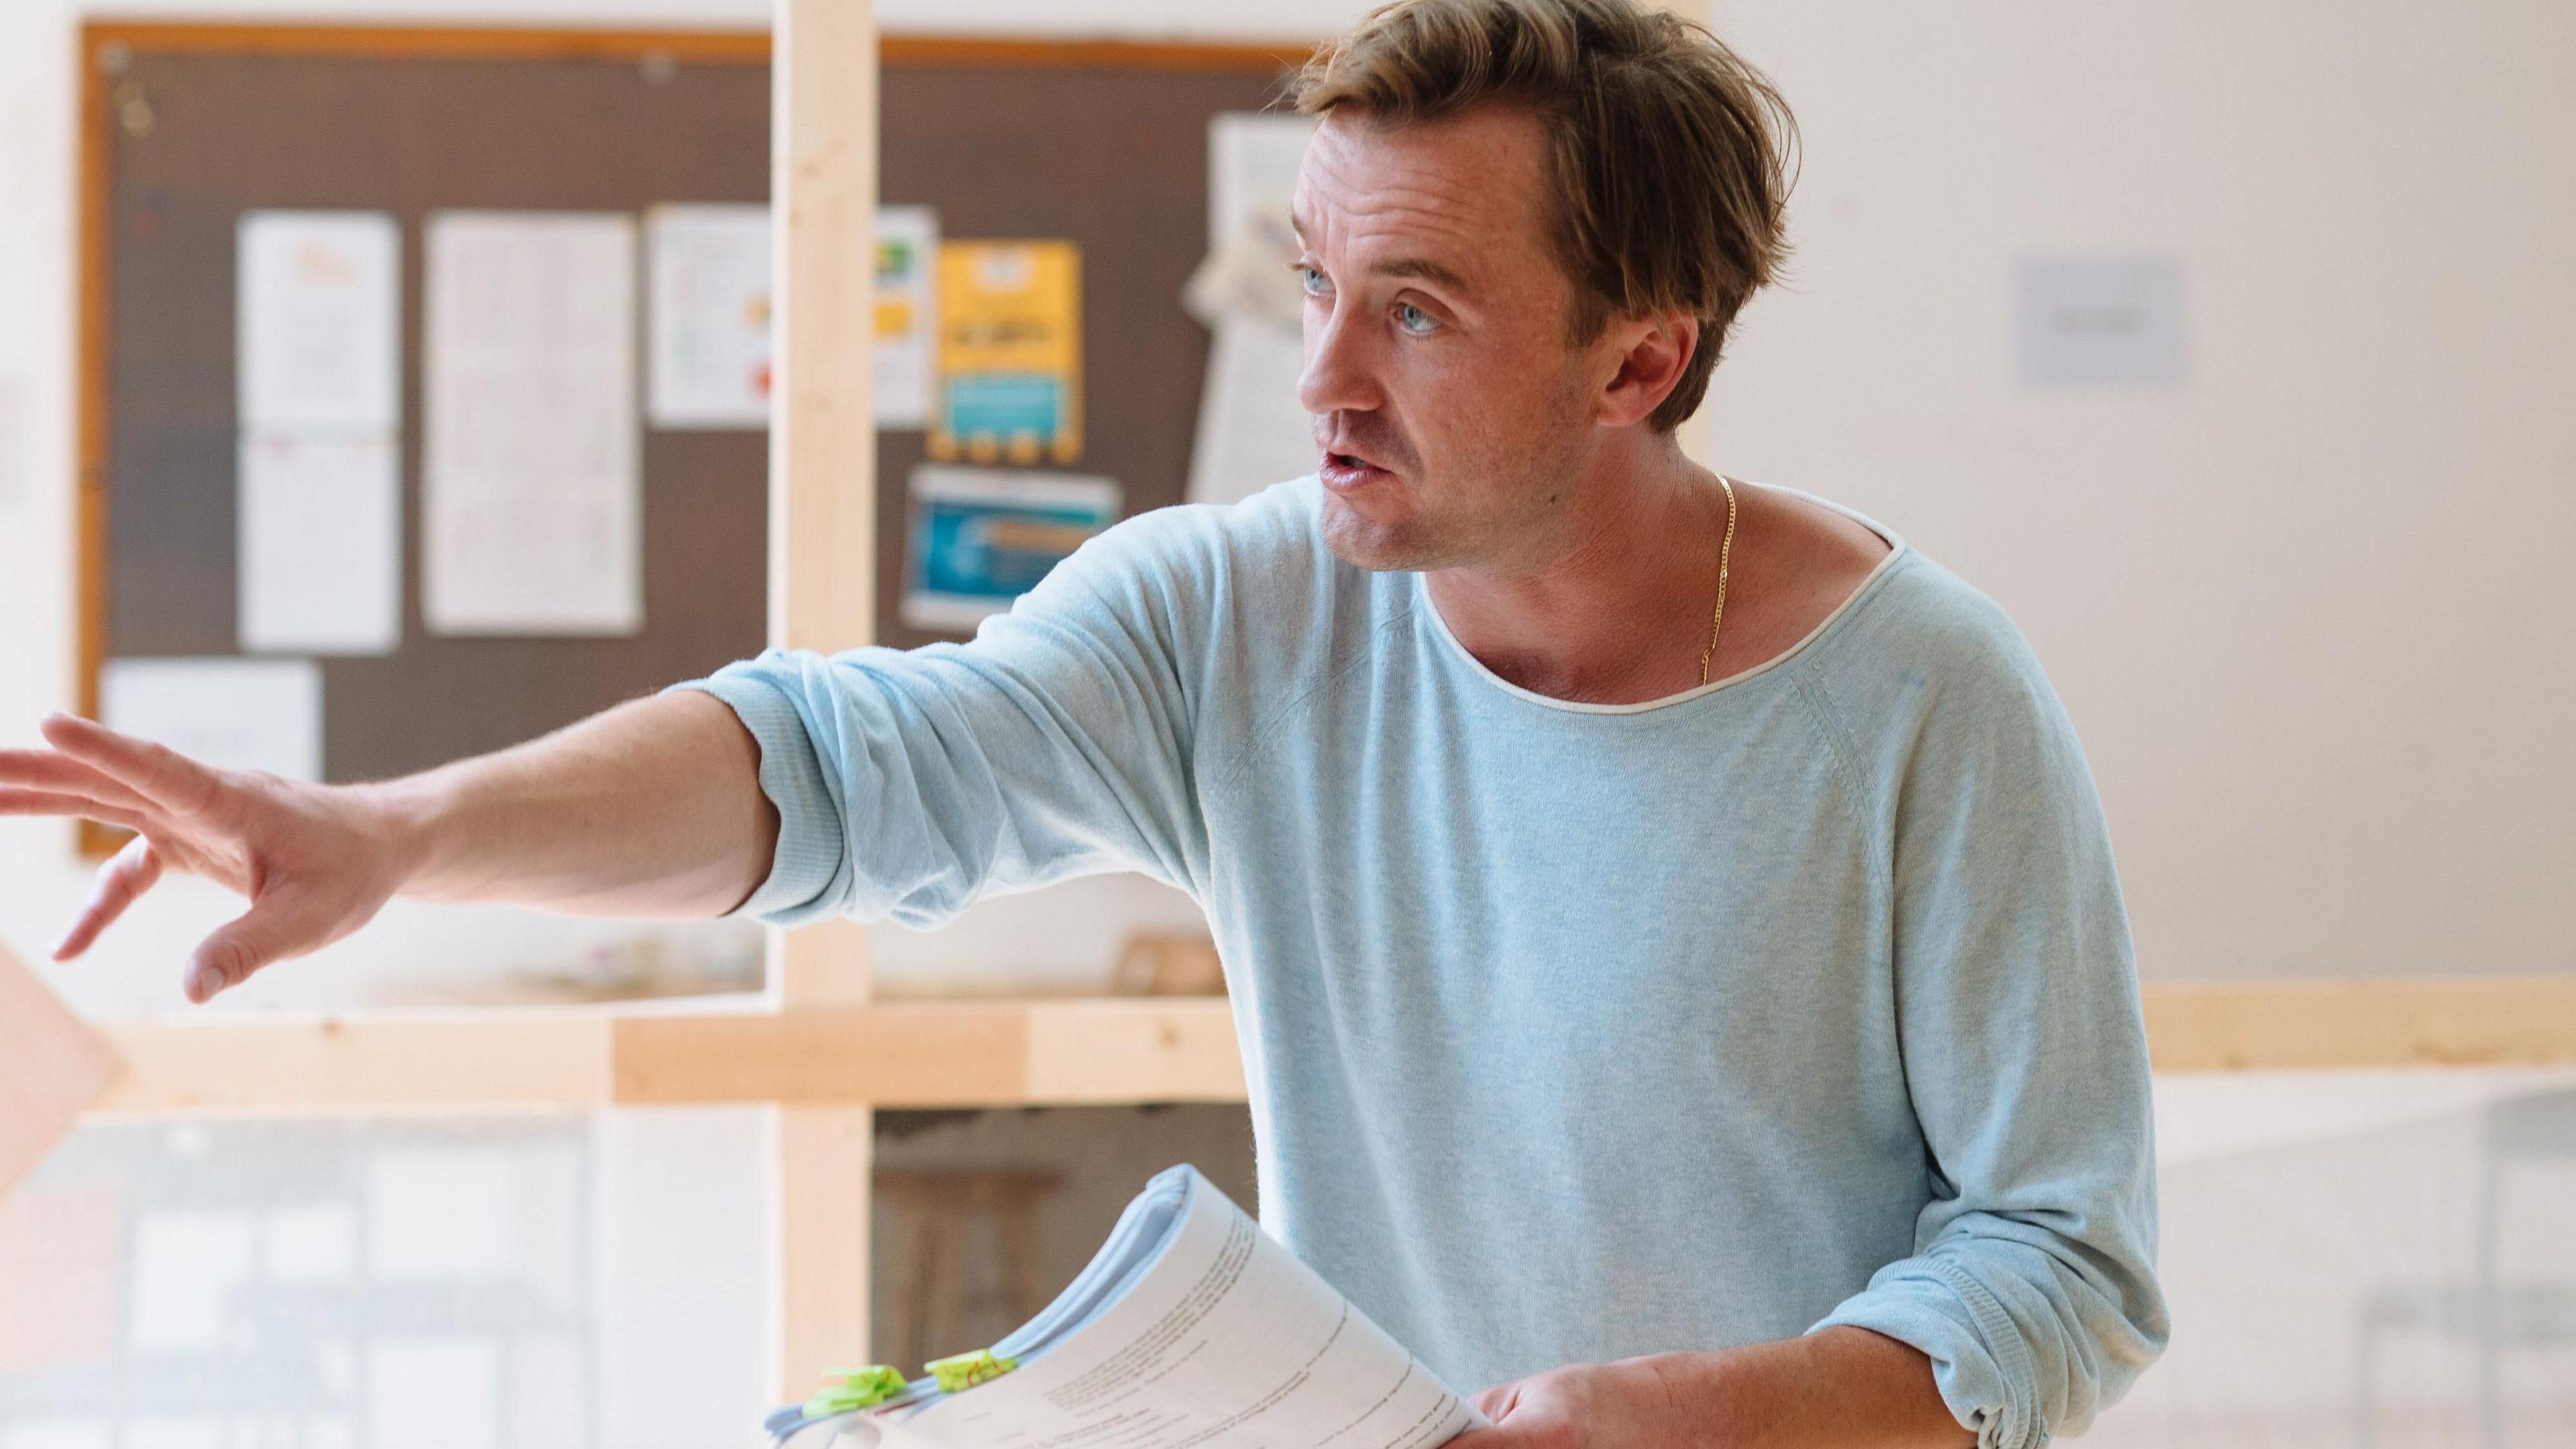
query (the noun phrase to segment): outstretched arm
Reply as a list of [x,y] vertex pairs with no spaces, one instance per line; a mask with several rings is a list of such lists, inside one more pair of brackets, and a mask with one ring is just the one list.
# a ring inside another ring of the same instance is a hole
[[674,918],[720,915],[743,902],[769,871],[779,820],[758,779],[759,749],[731,709],[701,692],[677,692],[620,706],[529,744],[387,783],[329,787],[210,767],[79,718],[52,716],[41,727],[52,749],[0,750],[0,815],[81,816],[138,833],[102,870],[92,898],[55,946],[56,960],[75,957],[169,869],[203,876],[249,897],[250,910],[201,942],[188,965],[187,996],[199,1003],[271,963],[315,951],[358,930],[395,894],[429,900],[515,902],[574,913]]

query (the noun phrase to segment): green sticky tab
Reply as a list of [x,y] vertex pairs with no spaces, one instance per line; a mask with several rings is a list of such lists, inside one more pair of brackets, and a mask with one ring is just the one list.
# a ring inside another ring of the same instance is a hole
[[892,1397],[905,1387],[905,1380],[898,1370],[889,1365],[871,1365],[857,1369],[832,1369],[827,1371],[833,1379],[806,1402],[805,1413],[810,1417],[825,1417],[871,1407]]
[[925,1366],[942,1391],[954,1393],[997,1378],[1014,1370],[1018,1365],[1013,1358],[996,1354],[989,1348],[932,1361]]

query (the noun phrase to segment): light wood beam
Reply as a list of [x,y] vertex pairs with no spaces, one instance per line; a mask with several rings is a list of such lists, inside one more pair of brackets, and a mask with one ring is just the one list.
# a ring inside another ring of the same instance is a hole
[[[871,392],[874,327],[874,213],[877,196],[877,38],[869,0],[776,0],[772,55],[773,156],[772,161],[774,363],[770,471],[769,638],[773,646],[834,652],[874,642],[875,432]],[[772,990],[784,1007],[865,1005],[869,992],[864,929],[834,920],[792,934],[772,932],[767,953]]]
[[221,1016],[110,1025],[106,1029],[126,1068],[95,1109],[109,1114],[274,1113],[295,1115],[392,1112],[587,1111],[608,1105],[613,1017],[595,1009],[531,1008],[447,1013],[225,1021]]
[[[874,328],[878,45],[871,0],[775,0],[773,31],[774,393],[771,446],[770,641],[781,647],[836,651],[874,642],[875,432],[871,387]],[[775,1214],[772,1363],[775,1395],[789,1401],[813,1391],[827,1366],[864,1364],[868,1357],[872,1111],[862,1095],[840,1104],[774,1107]],[[837,920],[792,935],[773,929],[768,944],[770,1021],[785,1025],[818,1008],[864,1012],[871,996],[864,930]]]
[[[1227,1001],[1210,998],[1065,999],[881,1003],[865,1008],[771,1013],[720,1001],[695,1009],[527,1008],[293,1020],[195,1019],[102,1027],[126,1069],[93,1110],[112,1113],[466,1111],[730,1102],[952,1106],[1244,1100],[1243,1076]],[[2371,982],[2287,981],[2150,985],[2143,994],[2151,1051],[2157,1071],[2418,1066],[2576,1066],[2576,974],[2532,977]]]
[[245,1020],[218,1016],[111,1024],[102,1030],[127,1066],[92,1111],[114,1114],[586,1111],[613,1105],[753,1104],[951,1106],[1243,1100],[1243,1081],[1229,1009],[1224,999],[1149,998],[887,1003],[860,1009],[759,1010],[759,998],[717,998],[694,1010],[544,1007]]
[[773,1394],[778,1403],[804,1399],[820,1386],[825,1369],[869,1363],[869,1255],[873,1112],[864,1105],[835,1107],[787,1106],[774,1109],[775,1149],[773,1275]]
[[617,1022],[613,1096],[627,1104],[718,1101],[851,1102],[910,1107],[1244,1100],[1244,1078],[1230,1010],[1224,998],[1114,998],[997,1002],[924,1002],[885,1004],[863,1010],[814,1010],[755,1015],[625,1018]]
[[2576,975],[2379,981],[2333,980],[2150,985],[2143,994],[2153,1066],[2163,1072],[2297,1068],[2576,1065]]

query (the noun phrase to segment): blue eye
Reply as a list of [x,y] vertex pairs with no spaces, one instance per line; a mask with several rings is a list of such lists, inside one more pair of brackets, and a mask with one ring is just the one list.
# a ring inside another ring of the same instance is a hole
[[1330,283],[1318,267],[1300,264],[1296,268],[1302,290],[1309,297],[1322,297],[1329,293]]
[[1412,304],[1399,304],[1396,310],[1396,318],[1400,327],[1410,335],[1425,335],[1436,326],[1435,320],[1420,307]]

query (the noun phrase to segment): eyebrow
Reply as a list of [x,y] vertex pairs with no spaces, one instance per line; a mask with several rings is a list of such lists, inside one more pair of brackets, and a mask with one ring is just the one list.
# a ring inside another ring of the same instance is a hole
[[[1409,278],[1427,281],[1463,292],[1471,289],[1463,276],[1453,269],[1435,261],[1421,258],[1399,258],[1373,264],[1368,270],[1371,275],[1392,278]],[[1290,213],[1291,224],[1301,243],[1307,242],[1307,231],[1302,218],[1292,209]]]
[[1469,290],[1465,280],[1455,271],[1436,262],[1417,258],[1401,258],[1375,264],[1368,269],[1372,275],[1396,278],[1414,278],[1428,281],[1460,291]]

